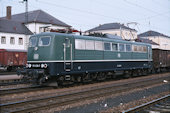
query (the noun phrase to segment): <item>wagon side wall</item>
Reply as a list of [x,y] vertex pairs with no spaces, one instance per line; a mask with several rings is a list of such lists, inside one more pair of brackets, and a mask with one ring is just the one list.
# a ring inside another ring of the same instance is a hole
[[0,62],[1,66],[7,66],[5,67],[12,66],[22,66],[26,65],[27,59],[27,52],[23,52],[22,50],[22,52],[18,51],[12,51],[2,50],[4,51],[0,51]]
[[154,68],[159,68],[170,67],[170,51],[168,50],[153,49],[153,60]]

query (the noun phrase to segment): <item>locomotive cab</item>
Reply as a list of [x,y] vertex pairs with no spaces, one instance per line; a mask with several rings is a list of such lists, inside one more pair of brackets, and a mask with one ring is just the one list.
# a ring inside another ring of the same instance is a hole
[[50,56],[51,55],[47,54],[48,51],[48,54],[51,48],[51,44],[52,40],[51,42],[53,36],[49,35],[37,36],[39,35],[35,35],[31,37],[30,36],[29,42],[27,60],[26,69],[23,71],[21,71],[21,74],[25,75],[26,78],[31,80],[35,80],[39,82],[44,82],[48,79],[48,75],[49,71],[48,69],[49,63],[45,62]]
[[70,79],[69,74],[68,76],[67,72],[70,72],[73,67],[72,56],[73,49],[72,45],[73,39],[71,39],[71,38],[61,34],[58,36],[48,33],[41,33],[43,34],[34,35],[30,37],[28,51],[28,56],[26,68],[22,73],[26,77],[36,81],[37,82],[41,83],[45,82],[50,81],[50,82],[54,80],[56,81],[57,77],[61,76],[62,75],[66,75],[67,79]]

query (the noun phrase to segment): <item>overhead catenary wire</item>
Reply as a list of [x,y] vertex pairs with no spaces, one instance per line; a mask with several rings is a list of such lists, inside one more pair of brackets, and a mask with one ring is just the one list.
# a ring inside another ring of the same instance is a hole
[[[148,24],[148,19],[158,19],[154,17],[164,18],[163,17],[170,12],[166,11],[162,13],[151,13],[155,15],[153,15],[147,16],[145,19],[145,17],[137,19],[129,19],[129,17],[119,17],[112,14],[108,15],[107,14],[94,11],[90,10],[86,10],[76,7],[67,6],[60,4],[59,5],[56,1],[55,3],[50,1],[46,1],[38,0],[39,1],[33,0],[40,4],[40,5],[36,5],[36,7],[41,8],[41,4],[43,4],[47,7],[42,7],[47,9],[44,11],[49,11],[49,9],[52,14],[55,14],[56,10],[54,10],[54,7],[58,7],[58,9],[66,9],[68,10],[64,12],[64,10],[57,11],[57,15],[61,15],[56,17],[60,19],[66,18],[64,20],[64,21],[72,24],[72,23],[77,25],[78,26],[84,27],[85,26],[89,28],[91,25],[91,27],[96,26],[103,23],[110,22],[115,22],[113,21],[120,23],[118,22],[125,23],[135,21],[139,23],[140,23],[140,25],[139,27],[143,24],[142,21],[147,21]],[[156,28],[163,31],[169,31],[168,28],[158,27]],[[78,13],[71,13],[75,15],[74,17],[68,16],[71,11],[74,12],[80,12]],[[83,22],[82,23],[81,18],[83,17],[83,13],[85,16],[86,17],[82,19],[84,20],[85,18],[85,21]],[[97,18],[97,20],[92,20],[93,17],[95,17],[96,16],[101,18]],[[33,7],[31,6],[35,4],[32,2],[31,2],[30,3],[29,7]],[[107,3],[109,2],[107,2],[102,6],[105,6],[106,8],[108,7]],[[90,23],[86,22],[84,22],[87,20],[91,20]],[[165,17],[164,21],[168,21],[167,17],[166,19]],[[111,8],[111,6],[109,3],[109,7]],[[68,13],[66,14],[64,16],[64,13]],[[105,21],[101,21],[104,19],[105,19]],[[94,16],[91,18],[91,15]],[[103,3],[102,1],[99,2]],[[75,19],[73,18],[76,18],[76,22]],[[137,2],[133,3],[136,4],[136,3]],[[136,14],[137,13],[133,14],[136,15]],[[143,25],[143,26],[147,26],[145,25]],[[154,25],[155,27],[157,26],[155,25]],[[38,8],[33,8],[36,9]],[[98,0],[94,0],[96,1]],[[163,16],[161,16],[162,14]],[[80,19],[77,19],[78,18]],[[139,22],[140,21],[142,22]]]
[[[113,19],[111,16],[104,15],[97,13],[93,12],[80,9],[68,7],[60,5],[53,3],[46,2],[42,1],[41,3],[46,4],[52,6],[50,5],[56,6],[62,8],[69,9],[70,10],[71,9],[73,11],[84,13],[92,15],[94,15],[106,18],[118,20],[118,21],[121,19],[117,18],[114,17]],[[156,16],[162,15],[166,13],[167,13],[169,12],[164,12],[162,13],[158,13],[155,15],[150,16],[139,20],[140,21],[150,18],[152,18]],[[128,22],[126,20],[123,22]],[[138,21],[137,19],[136,21]]]
[[[124,0],[125,2],[139,8],[141,8],[150,12],[158,14],[162,14],[160,13],[159,13],[154,10],[150,9],[138,4],[131,2],[127,0]],[[170,18],[169,16],[166,17]]]

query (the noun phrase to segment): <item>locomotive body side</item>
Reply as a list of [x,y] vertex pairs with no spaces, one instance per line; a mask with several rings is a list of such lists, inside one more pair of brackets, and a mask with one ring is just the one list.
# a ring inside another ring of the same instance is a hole
[[97,76],[102,77],[106,74],[110,72],[110,73],[114,73],[116,71],[122,71],[128,73],[137,73],[141,70],[149,71],[152,67],[152,50],[150,45],[148,44],[134,42],[104,38],[84,36],[79,36],[67,34],[53,33],[44,33],[35,35],[30,38],[30,46],[28,50],[28,61],[27,68],[24,74],[32,77],[39,81],[44,82],[48,79],[52,78],[53,79],[62,81],[67,80],[75,80],[76,78],[78,81],[80,76],[81,80],[83,75],[85,79],[89,77],[93,78]]

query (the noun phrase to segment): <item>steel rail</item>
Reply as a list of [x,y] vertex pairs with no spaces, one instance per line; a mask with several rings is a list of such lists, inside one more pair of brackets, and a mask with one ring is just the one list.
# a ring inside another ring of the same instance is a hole
[[[0,86],[7,86],[12,85],[25,84],[29,83],[30,82],[23,81],[19,79],[14,79],[16,80],[5,80],[1,81],[0,79]],[[4,81],[5,81],[5,82],[4,83]]]
[[155,104],[170,97],[170,94],[169,94],[167,95],[166,95],[162,97],[151,101],[141,105],[137,106],[133,108],[127,109],[129,110],[122,111],[122,113],[127,113],[136,112],[147,107]]
[[160,83],[161,82],[165,79],[170,80],[169,76],[167,77],[150,79],[146,80],[147,79],[136,81],[131,81],[131,83],[125,83],[120,85],[120,84],[106,86],[100,87],[95,87],[91,89],[85,89],[81,91],[69,92],[68,92],[65,94],[61,94],[56,96],[52,96],[43,98],[29,100],[16,102],[11,103],[1,104],[0,105],[1,110],[8,112],[14,112],[12,113],[19,112],[29,112],[36,111],[38,110],[56,106],[60,106],[81,101],[88,99],[93,99],[106,96],[131,90],[135,88],[141,88],[156,84]]
[[[43,87],[39,85],[29,86],[29,87],[20,87],[20,88],[7,88],[7,89],[0,89],[0,96],[2,96],[5,95],[6,96],[6,95],[10,95],[10,94],[26,93],[26,92],[30,92],[30,91],[38,91],[38,90],[44,90],[45,88],[47,88],[47,87]],[[48,87],[49,88],[49,87]]]

